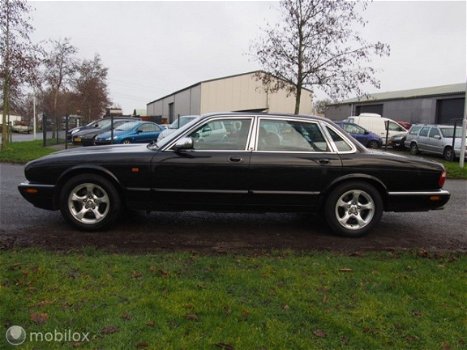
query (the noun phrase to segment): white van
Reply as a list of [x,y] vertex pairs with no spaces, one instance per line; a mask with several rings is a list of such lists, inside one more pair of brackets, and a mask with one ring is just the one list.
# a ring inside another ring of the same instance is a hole
[[407,130],[402,126],[393,120],[388,118],[381,117],[375,116],[359,116],[351,116],[346,119],[346,121],[359,125],[368,130],[380,136],[382,140],[384,145],[386,141],[386,134],[385,121],[389,122],[388,142],[392,136],[402,134],[407,134]]

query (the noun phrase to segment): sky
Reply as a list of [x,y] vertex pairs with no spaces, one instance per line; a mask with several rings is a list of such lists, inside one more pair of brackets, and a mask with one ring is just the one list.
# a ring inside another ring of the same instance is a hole
[[[185,2],[173,1],[168,2],[152,1],[135,2],[126,1],[33,1],[32,23],[35,29],[31,36],[34,41],[69,38],[72,44],[78,48],[78,58],[89,59],[98,54],[102,57],[103,63],[108,69],[108,87],[111,100],[123,108],[124,113],[131,114],[134,109],[145,109],[147,103],[190,85],[205,80],[252,71],[261,68],[249,54],[252,41],[258,38],[265,24],[279,22],[278,2],[230,1]],[[374,1],[363,14],[369,23],[361,32],[368,42],[382,41],[391,45],[391,56],[384,58],[374,58],[373,65],[377,70],[377,77],[381,82],[381,90],[370,87],[366,92],[390,91],[466,82],[466,1]],[[327,97],[316,90],[317,99]]]

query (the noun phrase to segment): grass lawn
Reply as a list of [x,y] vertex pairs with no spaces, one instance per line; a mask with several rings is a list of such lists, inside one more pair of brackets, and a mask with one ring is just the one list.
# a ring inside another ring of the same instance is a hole
[[442,161],[442,162],[446,169],[447,173],[447,177],[453,179],[467,179],[467,162],[465,163],[464,168],[460,168],[459,166],[459,162],[458,160],[453,162],[446,161]]
[[56,151],[54,148],[42,146],[42,140],[38,140],[34,141],[14,142],[8,144],[7,149],[0,151],[0,162],[19,163],[25,163],[27,162],[49,154]]
[[[362,256],[349,256],[322,252],[303,254],[284,252],[260,256],[230,255],[209,256],[184,253],[162,253],[150,255],[127,255],[106,253],[87,248],[80,252],[60,253],[26,249],[0,252],[0,322],[5,330],[12,325],[21,325],[27,332],[89,332],[90,342],[31,342],[28,334],[21,349],[60,349],[64,348],[107,349],[327,349],[345,348],[366,349],[458,349],[466,347],[466,308],[465,304],[467,260],[465,256],[449,256],[434,258],[421,257],[414,253],[369,253]],[[10,348],[3,337],[0,348]]]

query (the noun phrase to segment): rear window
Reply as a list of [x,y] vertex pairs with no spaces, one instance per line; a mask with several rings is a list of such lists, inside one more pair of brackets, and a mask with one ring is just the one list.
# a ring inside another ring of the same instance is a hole
[[[446,128],[441,128],[441,132],[445,138],[452,138],[454,133],[454,129],[453,127],[450,127]],[[457,127],[456,130],[456,138],[461,138],[462,136],[462,127]]]

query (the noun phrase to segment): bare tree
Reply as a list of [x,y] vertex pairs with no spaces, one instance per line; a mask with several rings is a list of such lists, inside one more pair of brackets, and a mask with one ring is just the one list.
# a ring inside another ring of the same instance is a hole
[[331,104],[332,102],[332,100],[326,98],[324,99],[314,101],[313,105],[314,113],[318,114],[319,115],[324,115],[327,105]]
[[107,78],[108,68],[104,67],[99,55],[95,55],[94,59],[90,60],[85,60],[77,67],[77,75],[72,84],[77,98],[77,109],[87,122],[105,113],[105,109],[110,103],[107,88]]
[[31,79],[31,73],[37,62],[35,58],[33,47],[29,38],[29,34],[33,29],[30,23],[30,18],[28,15],[31,9],[25,0],[0,0],[0,80],[2,84],[2,135],[1,150],[5,149],[9,141],[7,123],[7,117],[10,113],[10,107],[15,105],[15,101],[18,101],[21,97],[21,85]]
[[258,73],[258,77],[270,91],[285,89],[291,94],[295,94],[295,114],[299,114],[301,94],[303,88],[319,87],[333,99],[346,97],[351,92],[361,95],[363,91],[360,85],[368,83],[379,88],[379,82],[375,77],[375,69],[369,65],[372,55],[380,56],[389,55],[389,45],[380,42],[374,43],[367,43],[354,28],[367,24],[360,14],[366,7],[366,3],[343,0],[283,0],[280,5],[284,21],[275,25],[268,25],[262,37],[252,44],[251,53],[260,64],[265,72]]
[[58,108],[60,94],[67,90],[72,80],[77,68],[77,63],[76,54],[78,50],[70,42],[69,38],[51,41],[53,48],[49,51],[44,51],[44,60],[43,58],[44,72],[43,79],[47,87],[46,88],[52,96],[52,101],[49,112],[55,119],[56,131],[58,132],[60,114]]

